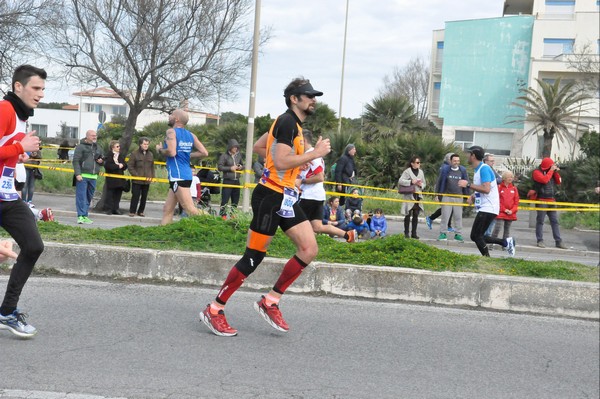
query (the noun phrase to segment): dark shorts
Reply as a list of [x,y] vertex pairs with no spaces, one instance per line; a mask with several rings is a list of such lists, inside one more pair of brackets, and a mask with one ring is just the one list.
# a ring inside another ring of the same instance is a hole
[[323,203],[324,201],[308,199],[301,199],[299,203],[308,220],[310,221],[315,220],[323,220]]
[[298,202],[293,205],[295,216],[292,218],[282,218],[276,213],[280,209],[283,198],[283,194],[270,189],[259,183],[252,192],[251,204],[253,212],[253,218],[250,225],[250,229],[258,233],[270,236],[274,236],[279,226],[284,232],[293,227],[308,220]]
[[169,182],[169,186],[173,191],[175,193],[179,187],[188,188],[190,188],[192,183],[192,180],[182,180],[180,181],[171,181]]

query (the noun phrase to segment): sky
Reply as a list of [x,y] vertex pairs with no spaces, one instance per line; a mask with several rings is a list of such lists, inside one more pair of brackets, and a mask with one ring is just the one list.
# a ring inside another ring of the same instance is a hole
[[[445,21],[450,21],[498,17],[502,16],[503,0],[349,0],[346,52],[343,91],[342,116],[350,118],[360,117],[363,107],[374,99],[383,87],[384,77],[393,73],[395,67],[403,68],[411,59],[421,56],[428,64],[432,45],[432,31],[444,28]],[[286,110],[282,90],[293,79],[299,76],[309,78],[315,89],[325,92],[317,101],[325,103],[339,115],[343,47],[346,5],[346,0],[305,0],[298,2],[284,2],[280,0],[261,0],[260,26],[271,28],[271,39],[262,47],[258,62],[256,97],[256,115],[261,116],[270,113],[273,118]],[[238,100],[204,105],[201,110],[215,114],[229,111],[247,115],[249,111],[250,85],[250,68],[246,84],[238,89]],[[50,83],[47,87],[45,101],[75,101],[67,98],[69,90],[64,87],[54,89]]]

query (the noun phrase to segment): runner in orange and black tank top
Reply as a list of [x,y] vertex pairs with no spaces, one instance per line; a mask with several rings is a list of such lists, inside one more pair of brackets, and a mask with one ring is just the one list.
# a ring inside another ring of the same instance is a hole
[[283,143],[289,145],[294,154],[304,154],[304,147],[301,123],[295,113],[288,109],[285,113],[279,116],[271,126],[267,140],[267,146],[264,171],[259,183],[277,192],[283,193],[283,187],[294,188],[296,178],[300,172],[300,167],[290,169],[281,171],[277,170],[273,160],[275,156],[276,147],[278,143]]

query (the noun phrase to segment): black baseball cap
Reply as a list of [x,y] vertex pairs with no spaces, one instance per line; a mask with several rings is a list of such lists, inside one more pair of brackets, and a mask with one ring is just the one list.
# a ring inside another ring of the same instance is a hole
[[315,90],[309,81],[306,83],[298,87],[293,88],[284,92],[284,96],[287,97],[291,95],[303,95],[322,96],[323,92]]
[[467,151],[470,153],[474,154],[475,156],[478,160],[482,160],[484,158],[485,152],[483,148],[479,146],[472,146],[467,149]]

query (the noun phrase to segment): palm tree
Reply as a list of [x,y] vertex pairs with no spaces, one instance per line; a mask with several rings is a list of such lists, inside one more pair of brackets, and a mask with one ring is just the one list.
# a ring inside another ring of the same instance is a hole
[[414,107],[406,97],[392,95],[390,94],[376,97],[371,104],[366,104],[363,116],[365,123],[365,141],[370,142],[392,139],[402,131],[414,132],[419,130],[418,122],[415,112]]
[[561,87],[561,78],[557,78],[553,84],[536,78],[536,80],[540,86],[540,92],[530,88],[519,90],[523,95],[517,98],[513,105],[523,108],[526,112],[525,117],[517,116],[510,123],[522,123],[528,121],[533,122],[534,126],[523,135],[525,137],[543,132],[543,146],[542,157],[549,157],[551,153],[553,140],[555,135],[560,142],[576,140],[574,136],[568,129],[582,124],[578,122],[578,115],[583,111],[582,107],[587,106],[592,97],[583,91],[575,89],[576,81],[571,81]]

